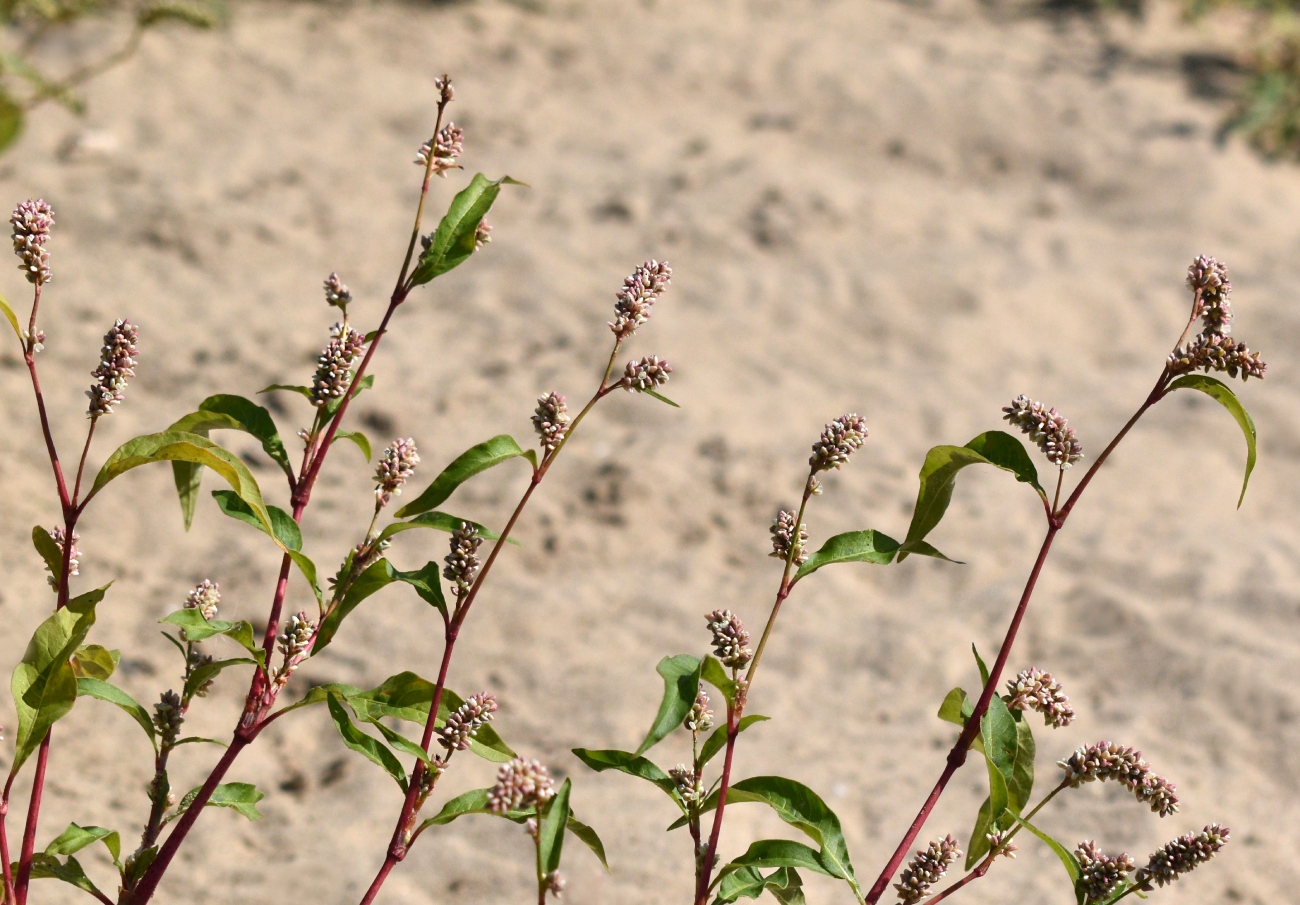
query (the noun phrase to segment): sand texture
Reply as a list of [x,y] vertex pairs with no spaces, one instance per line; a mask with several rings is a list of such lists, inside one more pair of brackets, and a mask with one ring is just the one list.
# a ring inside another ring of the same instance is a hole
[[[668,357],[678,410],[620,393],[601,403],[543,485],[467,625],[451,673],[451,687],[500,695],[499,730],[516,749],[575,779],[574,807],[607,841],[612,875],[573,842],[567,851],[568,905],[682,903],[690,897],[690,843],[660,792],[626,776],[588,772],[570,748],[636,747],[660,699],[659,657],[705,650],[703,612],[727,606],[760,627],[779,577],[766,532],[775,510],[798,500],[810,445],[832,416],[859,411],[873,437],[810,510],[813,542],[860,527],[905,534],[925,450],[999,427],[1000,408],[1020,392],[1061,407],[1093,457],[1145,397],[1188,313],[1184,271],[1195,253],[1216,254],[1233,268],[1236,332],[1270,362],[1269,379],[1238,389],[1259,423],[1260,464],[1239,512],[1243,439],[1227,413],[1199,394],[1177,394],[1152,411],[1099,476],[1057,542],[1010,666],[1047,668],[1065,683],[1080,715],[1071,729],[1039,733],[1041,777],[1076,746],[1106,738],[1133,745],[1179,785],[1184,810],[1163,822],[1115,788],[1086,787],[1041,816],[1048,831],[1142,857],[1167,839],[1217,820],[1232,826],[1233,842],[1217,863],[1156,896],[1159,903],[1294,902],[1300,877],[1300,591],[1300,386],[1293,375],[1300,350],[1300,169],[1261,162],[1237,141],[1215,142],[1225,104],[1203,55],[1225,39],[1157,5],[1142,22],[958,0],[910,4],[862,0],[542,0],[534,6],[486,0],[467,4],[239,5],[228,31],[151,34],[138,59],[92,85],[85,119],[46,109],[0,166],[3,203],[44,195],[58,212],[41,369],[65,459],[84,437],[84,393],[105,327],[124,314],[140,324],[142,355],[126,404],[99,427],[92,463],[135,434],[162,429],[209,394],[306,381],[335,314],[321,302],[320,280],[337,269],[354,290],[357,322],[373,326],[399,266],[419,184],[412,158],[430,128],[435,75],[454,74],[468,169],[525,180],[499,199],[492,246],[401,309],[351,423],[376,441],[414,436],[423,458],[418,487],[463,449],[499,432],[530,440],[533,399],[551,389],[585,399],[609,354],[613,294],[632,267],[651,255],[672,261],[675,282],[628,351]],[[938,774],[955,730],[933,716],[948,688],[978,684],[969,645],[994,654],[1042,536],[1042,506],[1005,473],[969,469],[933,542],[965,566],[915,558],[897,566],[839,565],[807,580],[787,605],[750,705],[770,717],[741,744],[737,775],[785,773],[818,789],[840,816],[860,875],[869,884]],[[267,791],[260,823],[209,810],[166,880],[160,903],[356,903],[379,863],[401,798],[390,779],[341,745],[323,709],[280,720],[229,774]],[[193,532],[184,534],[167,467],[156,466],[112,484],[84,520],[80,589],[115,580],[91,640],[124,651],[119,684],[148,704],[174,683],[180,661],[155,624],[202,577],[221,582],[227,617],[263,620],[280,559],[267,539],[202,502]],[[28,533],[58,516],[25,371],[10,343],[0,362],[3,662],[13,663],[51,603]],[[57,727],[40,844],[74,820],[139,833],[152,761],[138,727],[110,706],[85,700]],[[384,890],[385,903],[530,902],[531,844],[518,827],[478,816],[426,835]],[[324,680],[370,685],[403,668],[435,675],[441,623],[412,593],[390,589],[367,602],[287,692]],[[351,445],[334,450],[304,524],[305,548],[329,575],[369,520],[371,469]],[[1073,899],[1054,856],[1032,842],[955,901],[1066,903]],[[446,508],[500,527],[527,481],[517,461],[464,486]],[[987,777],[974,761],[955,780],[925,833],[967,838]],[[193,713],[186,732],[227,739],[247,685],[232,671]],[[793,832],[755,805],[729,812],[722,853],[736,855],[757,835]],[[445,535],[410,531],[390,554],[405,569],[445,555]],[[172,786],[184,791],[205,777],[218,749],[195,744],[177,752]],[[275,503],[286,505],[282,482],[250,438],[226,433]],[[443,780],[448,794],[491,783],[493,766],[464,756]],[[309,408],[288,395],[274,409],[291,450]],[[33,902],[87,901],[71,887],[42,879]],[[841,884],[810,878],[812,902],[852,902]],[[653,752],[665,768],[688,756],[680,734]],[[0,288],[24,312],[28,286],[7,269]],[[456,173],[431,196],[438,212],[467,177]],[[97,851],[86,868],[111,890],[111,868]],[[312,605],[299,581],[289,606]]]

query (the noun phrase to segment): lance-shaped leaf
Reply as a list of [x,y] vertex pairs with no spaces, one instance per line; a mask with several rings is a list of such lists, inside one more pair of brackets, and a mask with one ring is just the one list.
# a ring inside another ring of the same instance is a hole
[[1016,815],[1012,815],[1015,822],[1021,825],[1045,843],[1059,859],[1069,875],[1072,886],[1078,889],[1081,873],[1080,865],[1076,857],[1065,846],[1024,819]]
[[57,611],[38,626],[11,678],[11,690],[18,718],[14,758],[11,768],[11,775],[16,773],[44,739],[53,723],[65,716],[74,706],[78,689],[77,679],[69,660],[83,642],[95,620],[94,599],[79,612],[69,606]]
[[656,668],[664,681],[664,693],[658,713],[647,735],[635,753],[639,755],[648,750],[681,725],[694,702],[699,688],[702,660],[689,655],[678,655],[663,658]]
[[183,693],[183,698],[187,701],[193,698],[204,685],[215,678],[220,672],[229,667],[239,665],[258,665],[259,661],[249,658],[232,658],[223,660],[204,663],[194,668],[185,682]]
[[[1013,786],[1023,791],[1022,778],[1016,777],[1016,766],[1019,747],[1019,734],[1016,722],[1000,696],[994,694],[990,701],[989,709],[981,721],[980,746],[986,762],[990,788],[989,796],[982,805],[967,850],[967,869],[972,868],[989,850],[988,834],[1008,823],[1005,815],[1018,813],[1023,804],[1011,790]],[[1032,773],[1028,782],[1032,788]]]
[[252,624],[245,620],[233,622],[222,620],[207,620],[197,608],[183,608],[172,613],[162,619],[159,623],[176,625],[182,629],[186,640],[193,642],[199,642],[218,635],[224,635],[229,637],[250,653],[260,663],[264,663],[265,651],[255,643]]
[[[417,834],[430,827],[445,825],[465,815],[484,815],[500,817],[521,825],[536,815],[535,807],[498,814],[491,811],[488,805],[490,789],[477,789],[462,794],[446,802],[437,814],[423,821],[417,830]],[[608,870],[608,865],[603,844],[593,829],[575,818],[570,810],[567,826],[568,831],[585,843]]]
[[724,877],[718,885],[718,894],[714,905],[730,903],[742,898],[759,898],[764,891],[770,891],[781,905],[804,905],[805,901],[802,888],[802,881],[796,870],[790,867],[779,868],[765,877],[754,867],[743,867]]
[[[936,446],[929,451],[920,472],[920,486],[911,523],[903,547],[914,545],[923,540],[941,521],[950,503],[957,475],[963,469],[974,464],[989,464],[1011,473],[1021,482],[1030,484],[1045,501],[1046,495],[1038,480],[1036,468],[1020,440],[1002,431],[990,431],[976,437],[965,446]],[[922,552],[917,547],[897,553],[900,563],[911,552]]]
[[[24,333],[19,324],[18,318],[12,308],[4,297],[0,294],[0,313],[2,313],[11,326],[20,342],[25,342],[24,337]],[[0,139],[0,149],[3,149],[10,142]]]
[[1017,745],[1012,767],[1012,774],[1008,781],[1008,790],[1010,801],[1010,808],[1016,813],[1021,813],[1028,804],[1034,785],[1034,765],[1036,757],[1036,744],[1028,721],[1023,713],[1017,712],[1013,714],[1017,733]]
[[445,620],[448,616],[447,606],[441,584],[441,569],[437,562],[431,561],[419,570],[405,572],[394,569],[395,579],[411,586],[422,600],[439,610]]
[[[234,810],[250,820],[256,820],[263,817],[255,806],[265,795],[251,784],[235,782],[217,785],[205,806],[227,808]],[[202,788],[197,787],[186,794],[176,809],[163,820],[164,824],[177,819],[190,809]]]
[[587,766],[597,772],[613,769],[648,781],[662,789],[685,814],[686,810],[673,779],[647,758],[628,752],[614,749],[598,750],[576,748],[571,751]]
[[364,433],[357,431],[350,431],[338,430],[335,434],[335,440],[346,440],[355,444],[362,452],[367,462],[370,462],[372,457],[372,450],[370,442],[368,438]]
[[156,753],[158,747],[155,729],[150,713],[131,696],[119,688],[105,681],[89,677],[76,679],[78,696],[89,696],[115,705],[131,716],[144,731]]
[[700,678],[717,688],[722,694],[728,703],[734,703],[736,692],[736,682],[731,679],[726,669],[714,655],[706,655],[702,662],[700,672]]
[[721,869],[714,883],[718,883],[731,873],[747,867],[759,868],[776,867],[803,869],[829,876],[835,876],[822,862],[817,851],[802,843],[785,840],[762,840],[752,843],[747,851]]
[[300,528],[289,513],[275,506],[265,506],[269,519],[270,530],[258,514],[236,494],[230,491],[220,490],[212,492],[222,513],[251,525],[271,537],[299,569],[319,603],[322,599],[322,593],[318,583],[316,567],[312,560],[301,553],[302,539]]
[[[407,521],[393,523],[384,528],[378,537],[380,541],[386,540],[399,533],[416,528],[428,528],[453,534],[461,525],[467,522],[474,526],[478,535],[487,540],[496,540],[500,537],[498,533],[476,522],[438,511],[429,511],[421,514]],[[521,545],[517,540],[509,539],[508,544]]]
[[407,778],[402,764],[387,746],[363,732],[352,722],[338,697],[332,694],[328,698],[327,705],[337,730],[347,747],[361,754],[385,770],[397,783],[404,793],[407,789]]
[[[221,394],[208,397],[199,406],[198,410],[175,422],[168,430],[192,433],[207,438],[211,430],[232,429],[246,432],[259,440],[265,453],[279,465],[292,483],[293,471],[285,448],[269,411],[242,396]],[[174,480],[180,499],[186,530],[191,525],[201,479],[203,464],[189,461],[173,461]]]
[[515,457],[524,456],[525,452],[510,435],[499,435],[464,452],[451,463],[438,475],[430,486],[416,498],[396,512],[396,517],[405,518],[432,510],[446,501],[461,484],[475,475]]
[[954,724],[964,728],[967,721],[973,713],[973,705],[965,691],[960,688],[954,688],[948,694],[942,703],[937,715],[940,719]]
[[96,825],[83,827],[72,822],[67,829],[52,841],[45,850],[45,854],[53,856],[74,854],[98,841],[102,840],[116,863],[120,857],[120,833]]
[[[57,857],[43,853],[39,853],[32,856],[31,879],[57,879],[70,884],[101,899],[107,898],[87,876],[77,859],[70,857],[61,862]],[[17,869],[16,863],[13,867]]]
[[1191,374],[1179,378],[1171,383],[1167,392],[1183,388],[1193,389],[1202,392],[1218,402],[1231,414],[1241,428],[1247,447],[1247,456],[1242,488],[1238,503],[1240,508],[1246,491],[1250,476],[1256,464],[1257,450],[1256,429],[1253,420],[1234,393],[1226,384],[1207,375]]
[[490,180],[478,172],[468,186],[456,195],[421,256],[410,278],[410,286],[422,285],[460,265],[475,252],[478,227],[496,199],[503,184],[522,184],[507,176],[497,180]]
[[569,801],[572,783],[570,779],[565,779],[552,798],[545,802],[539,812],[538,853],[539,881],[545,882],[545,878],[560,867],[563,843],[570,814]]
[[322,621],[313,648],[313,656],[319,653],[332,641],[344,619],[362,602],[367,598],[396,580],[395,571],[386,559],[380,558],[359,575],[345,593],[343,599],[339,601]]
[[274,529],[259,488],[251,473],[238,457],[202,436],[182,431],[170,431],[141,436],[127,442],[117,449],[103,465],[86,497],[87,502],[115,478],[134,468],[159,461],[186,462],[207,466],[223,478],[231,488],[253,511],[270,534]]
[[[701,768],[711,761],[726,745],[727,737],[727,728],[725,723],[715,728],[701,747],[697,763],[697,767]],[[756,723],[768,720],[768,717],[757,714],[743,716],[737,726],[737,735]]]
[[796,574],[796,581],[827,565],[848,562],[864,562],[878,564],[890,564],[901,547],[897,541],[882,533],[874,530],[865,530],[837,535],[826,541],[820,549],[809,557]]

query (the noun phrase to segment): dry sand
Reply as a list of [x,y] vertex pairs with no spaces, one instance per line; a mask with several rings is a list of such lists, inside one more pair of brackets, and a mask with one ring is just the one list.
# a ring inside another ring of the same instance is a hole
[[[1166,839],[1219,819],[1235,840],[1216,864],[1157,896],[1167,903],[1295,901],[1300,853],[1299,531],[1300,387],[1296,382],[1300,172],[1213,139],[1225,102],[1206,97],[1217,69],[1188,56],[1224,40],[1159,6],[1142,22],[968,3],[548,0],[475,4],[240,5],[227,32],[151,35],[138,59],[91,86],[86,119],[44,110],[0,168],[0,197],[51,199],[59,215],[41,365],[66,456],[80,442],[85,387],[105,325],[124,314],[140,323],[143,352],[127,404],[103,424],[93,460],[132,435],[162,428],[207,395],[304,380],[332,319],[318,285],[335,268],[354,288],[360,320],[375,319],[399,260],[418,182],[411,158],[429,128],[434,76],[454,73],[468,167],[528,181],[500,198],[491,248],[403,309],[356,413],[378,444],[398,433],[420,443],[423,481],[465,447],[502,431],[525,439],[538,392],[589,393],[607,353],[612,292],[647,255],[671,259],[677,276],[633,351],[667,356],[680,411],[622,394],[603,403],[545,484],[469,625],[451,675],[456,689],[500,694],[499,728],[516,749],[575,777],[577,811],[605,835],[612,875],[577,846],[568,851],[569,903],[682,903],[690,895],[689,839],[663,833],[673,810],[656,790],[619,774],[592,775],[567,752],[574,746],[634,748],[659,701],[658,658],[704,647],[702,613],[723,605],[760,624],[779,575],[766,553],[769,518],[797,497],[809,445],[829,418],[856,409],[872,426],[870,449],[832,479],[810,515],[814,541],[863,526],[904,532],[924,451],[999,426],[1000,407],[1021,391],[1061,407],[1095,454],[1144,396],[1187,313],[1183,271],[1196,252],[1228,260],[1236,287],[1237,332],[1270,361],[1269,379],[1241,390],[1261,429],[1260,464],[1243,508],[1235,511],[1244,444],[1229,416],[1205,398],[1170,398],[1143,422],[1096,482],[1058,542],[1011,665],[1046,667],[1067,683],[1081,717],[1069,730],[1040,734],[1041,772],[1076,746],[1106,737],[1137,746],[1180,786],[1184,811],[1163,822],[1114,790],[1090,786],[1041,817],[1049,831],[1142,856]],[[784,617],[750,708],[773,717],[741,746],[738,774],[786,773],[819,789],[841,816],[860,875],[869,883],[939,771],[954,732],[933,714],[949,687],[977,683],[969,644],[994,652],[1042,533],[1039,503],[1006,475],[970,470],[934,543],[968,565],[838,566],[801,585]],[[389,779],[341,746],[324,712],[309,710],[270,729],[229,775],[267,790],[260,824],[209,811],[163,886],[164,901],[355,903],[379,863],[400,797]],[[222,582],[227,616],[261,618],[279,561],[263,538],[205,505],[185,536],[165,467],[125,477],[97,502],[84,525],[83,587],[115,579],[94,639],[125,651],[119,682],[144,701],[173,684],[178,662],[154,624],[203,576]],[[125,715],[85,701],[57,729],[42,841],[73,820],[134,831],[144,818],[149,749]],[[11,351],[3,365],[3,656],[12,663],[50,603],[27,533],[57,516],[24,371]],[[528,902],[530,841],[513,825],[475,817],[426,836],[387,886],[382,902]],[[435,614],[409,594],[391,591],[368,602],[305,677],[367,685],[405,667],[432,675],[441,646]],[[365,527],[369,469],[351,447],[336,450],[305,523],[307,550],[327,572]],[[972,901],[1069,902],[1064,874],[1043,847],[1030,844],[966,894]],[[524,468],[505,466],[461,490],[449,508],[500,525],[523,484]],[[977,764],[962,771],[926,831],[966,836],[985,781]],[[242,697],[233,673],[191,717],[194,733],[226,737]],[[749,805],[729,813],[723,853],[786,827]],[[443,555],[444,537],[404,535],[391,555],[406,568]],[[198,783],[216,750],[194,745],[177,754],[174,787]],[[465,761],[445,777],[449,793],[490,783],[491,765]],[[72,888],[41,880],[35,902],[80,901]],[[845,889],[812,877],[814,901],[849,903]],[[285,399],[278,416],[290,439],[306,407]],[[665,767],[685,757],[677,737],[654,753]],[[108,865],[94,853],[87,869],[111,889]],[[2,291],[24,299],[21,277],[9,270]],[[438,206],[462,183],[459,176],[435,187]]]

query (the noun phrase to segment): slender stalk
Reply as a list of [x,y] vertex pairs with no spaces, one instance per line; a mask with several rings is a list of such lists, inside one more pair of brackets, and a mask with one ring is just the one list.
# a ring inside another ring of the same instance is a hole
[[16,774],[12,771],[5,785],[3,795],[0,799],[0,858],[2,862],[4,886],[4,904],[11,905],[15,902],[15,892],[6,824],[11,790]]
[[723,770],[720,782],[718,803],[707,848],[702,860],[696,890],[696,905],[702,905],[707,902],[710,883],[719,841],[734,755],[735,743],[738,732],[740,707],[728,702],[728,731]]
[[17,905],[25,905],[33,866],[32,861],[44,783],[48,763],[52,731],[52,726],[47,732],[38,752],[35,773],[22,844],[15,892]]
[[974,869],[960,880],[928,900],[926,905],[935,905],[986,874],[991,867],[996,856],[990,855]]

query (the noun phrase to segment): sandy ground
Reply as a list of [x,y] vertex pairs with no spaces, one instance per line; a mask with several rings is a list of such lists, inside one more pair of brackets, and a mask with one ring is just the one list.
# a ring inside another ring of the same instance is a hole
[[[703,612],[725,605],[760,625],[779,575],[766,543],[773,512],[797,499],[809,445],[829,418],[853,409],[868,417],[873,440],[811,510],[814,541],[863,526],[904,533],[925,449],[999,426],[1000,407],[1021,391],[1062,408],[1095,454],[1146,394],[1187,313],[1183,274],[1194,253],[1213,253],[1232,265],[1240,336],[1265,353],[1270,377],[1241,391],[1261,427],[1260,468],[1237,512],[1243,441],[1226,413],[1203,397],[1169,399],[1142,423],[1090,490],[1055,548],[1012,664],[1048,668],[1067,684],[1081,716],[1071,729],[1040,735],[1041,772],[1078,745],[1109,737],[1136,746],[1180,787],[1184,811],[1162,822],[1123,795],[1095,786],[1069,796],[1040,820],[1052,832],[1142,856],[1167,839],[1219,819],[1235,840],[1218,862],[1157,896],[1166,903],[1289,902],[1300,879],[1299,531],[1300,385],[1296,382],[1300,169],[1261,163],[1237,142],[1216,143],[1215,64],[1197,56],[1224,39],[1157,6],[1143,22],[968,3],[544,0],[536,5],[484,3],[240,6],[228,32],[151,35],[139,59],[92,85],[86,119],[46,110],[0,167],[0,197],[50,199],[59,215],[41,364],[65,457],[81,442],[85,389],[104,327],[121,314],[140,323],[143,353],[128,403],[102,425],[92,460],[132,435],[162,428],[209,394],[305,380],[332,318],[318,284],[334,268],[353,286],[361,323],[374,321],[397,269],[418,186],[412,156],[429,129],[435,75],[454,73],[468,166],[530,183],[501,196],[491,248],[403,309],[356,414],[376,443],[411,434],[424,455],[420,484],[465,447],[502,431],[525,439],[538,392],[589,393],[607,354],[612,294],[631,267],[651,255],[671,260],[676,280],[632,350],[668,357],[680,411],[621,394],[602,404],[543,487],[462,638],[451,685],[501,695],[500,730],[517,749],[576,779],[575,806],[609,844],[611,876],[577,846],[568,851],[569,903],[684,903],[690,894],[689,839],[663,832],[673,813],[658,791],[620,774],[592,774],[567,752],[573,746],[634,748],[658,704],[660,656],[704,649]],[[782,620],[750,709],[773,716],[741,745],[738,774],[786,773],[819,789],[840,815],[861,877],[873,877],[940,769],[954,732],[932,715],[951,685],[976,685],[969,644],[994,652],[1039,541],[1042,511],[1031,493],[1002,474],[970,471],[933,541],[968,565],[841,566],[802,584]],[[278,722],[229,774],[266,790],[261,823],[209,811],[164,885],[165,902],[356,902],[378,865],[400,798],[390,779],[342,747],[323,711]],[[203,576],[221,581],[226,615],[262,619],[279,558],[261,536],[204,506],[185,536],[165,467],[125,477],[98,501],[83,527],[83,587],[116,579],[93,639],[124,651],[119,683],[145,702],[175,682],[178,661],[154,625]],[[25,375],[12,351],[1,360],[4,660],[12,663],[51,602],[27,534],[57,516]],[[57,726],[42,841],[73,820],[134,831],[144,818],[149,749],[125,715],[92,700]],[[426,836],[385,888],[384,902],[528,902],[531,844],[516,826],[476,817]],[[339,641],[297,679],[373,684],[402,667],[433,674],[441,642],[435,615],[411,595],[390,590],[353,615]],[[327,572],[366,526],[370,470],[351,447],[336,450],[304,525],[308,551]],[[1058,903],[1072,900],[1054,857],[1030,844],[966,894],[983,902]],[[499,525],[523,488],[524,468],[506,466],[465,487],[448,508]],[[985,781],[978,765],[962,771],[927,830],[966,838]],[[227,736],[243,695],[234,673],[191,716],[194,733]],[[786,827],[749,805],[730,812],[723,853]],[[444,537],[405,535],[391,555],[407,569],[444,554]],[[177,754],[173,785],[184,790],[204,777],[215,749],[189,746]],[[490,783],[492,766],[466,760],[445,777],[448,793]],[[277,501],[276,474],[247,441],[227,435]],[[810,879],[814,902],[851,902],[839,885]],[[74,901],[75,889],[41,880],[36,902]],[[307,408],[287,400],[276,411],[288,439]],[[654,752],[665,767],[685,757],[680,736]],[[108,865],[95,853],[87,869],[111,889]],[[9,270],[0,289],[21,300],[26,286]],[[435,207],[447,202],[461,176],[436,187]]]

